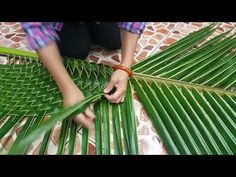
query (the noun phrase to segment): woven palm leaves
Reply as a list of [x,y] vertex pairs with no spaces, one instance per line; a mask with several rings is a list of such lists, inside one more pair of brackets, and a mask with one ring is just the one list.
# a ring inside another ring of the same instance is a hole
[[[62,109],[60,92],[52,78],[44,67],[34,54],[4,48],[0,49],[0,53],[7,56],[9,61],[13,57],[15,62],[5,65],[0,65],[0,119],[1,123],[0,132],[0,138],[4,137],[13,127],[23,119],[27,119],[9,153],[15,154],[26,153],[31,142],[40,134],[44,136],[40,154],[45,154],[52,129],[58,121],[62,121],[62,126],[57,154],[64,154],[66,140],[69,139],[69,153],[73,155],[77,125],[72,120],[73,115],[83,111],[90,103],[95,103],[94,110],[96,117],[95,128],[96,154],[111,154],[111,141],[113,137],[115,154],[138,154],[136,122],[133,100],[132,96],[135,91],[167,148],[169,154],[236,154],[236,54],[235,50],[236,40],[230,31],[226,32],[208,40],[210,35],[216,30],[217,26],[211,25],[193,33],[173,44],[165,50],[149,57],[133,66],[134,75],[129,82],[125,104],[110,104],[103,97],[102,91],[108,82],[112,72],[111,68],[107,66],[92,64],[85,61],[70,59],[64,59],[65,66],[75,82],[81,89],[87,97],[84,101],[69,108]],[[88,144],[88,130],[83,128],[82,143],[82,154],[87,154]],[[114,136],[110,137],[111,128]],[[15,64],[17,59],[21,64]],[[45,119],[46,114],[50,117]],[[112,120],[112,126],[109,125]]]

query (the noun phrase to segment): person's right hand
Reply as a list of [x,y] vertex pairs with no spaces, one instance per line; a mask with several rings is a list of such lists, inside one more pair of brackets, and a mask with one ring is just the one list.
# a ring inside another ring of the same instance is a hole
[[[87,108],[86,109],[83,113],[78,114],[74,119],[74,120],[77,124],[81,124],[87,128],[92,128],[94,127],[94,123],[93,120],[95,116],[94,115],[92,111],[92,107],[91,106]],[[67,93],[63,95],[64,106],[71,106],[83,100],[84,99],[84,95],[83,94],[80,90],[79,88],[73,91],[74,92]]]

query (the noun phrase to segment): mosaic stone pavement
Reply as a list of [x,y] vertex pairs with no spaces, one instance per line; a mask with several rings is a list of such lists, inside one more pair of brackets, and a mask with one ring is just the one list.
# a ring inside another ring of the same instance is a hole
[[[134,59],[134,63],[138,62],[155,53],[164,49],[178,40],[184,37],[188,34],[199,29],[204,27],[210,23],[206,22],[179,22],[175,23],[169,22],[148,22],[145,29],[138,42]],[[135,93],[134,94],[134,100],[137,120],[138,128],[137,127],[140,154],[151,154],[164,155],[168,154],[159,136],[156,132],[152,123]],[[23,50],[30,50],[23,30],[18,22],[0,22],[0,46],[15,48]],[[111,66],[120,62],[120,50],[108,51],[99,46],[93,46],[91,51],[87,59],[92,62],[106,64]],[[7,135],[2,139],[0,141],[0,152],[5,154],[13,142],[25,122],[23,121]],[[56,154],[58,141],[60,133],[60,123],[58,123],[54,129],[49,146],[47,154]],[[228,30],[232,28],[236,23],[221,23],[218,29],[213,36]],[[82,137],[81,135],[82,131],[78,129],[77,139],[75,147],[75,154],[81,154],[81,148]],[[28,154],[38,154],[42,138],[42,137],[33,143],[33,144]],[[89,141],[89,154],[91,155],[95,154],[94,133],[95,132],[91,131]],[[0,64],[6,64],[6,59],[0,57]],[[69,150],[65,149],[65,153]]]

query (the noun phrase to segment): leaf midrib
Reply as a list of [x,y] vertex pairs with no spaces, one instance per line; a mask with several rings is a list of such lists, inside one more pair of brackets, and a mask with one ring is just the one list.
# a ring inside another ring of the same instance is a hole
[[190,88],[190,89],[194,88],[202,92],[203,91],[205,90],[211,92],[209,93],[215,92],[219,94],[220,95],[224,95],[226,94],[230,96],[236,96],[236,92],[228,91],[229,90],[224,90],[219,88],[215,88],[200,84],[186,82],[177,80],[171,79],[155,76],[148,75],[139,73],[133,73],[133,75],[137,80],[141,80],[143,79],[147,81],[148,82],[154,80],[159,84],[164,82],[168,85],[170,85],[174,84],[178,87],[183,87]]

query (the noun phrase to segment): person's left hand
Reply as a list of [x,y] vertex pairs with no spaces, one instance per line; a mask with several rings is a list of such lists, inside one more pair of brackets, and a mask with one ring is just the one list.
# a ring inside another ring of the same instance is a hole
[[[129,78],[128,73],[124,72],[126,71],[121,70],[117,69],[119,70],[114,71],[111,77],[110,82],[109,82],[104,90],[105,96],[111,103],[119,103],[124,101],[125,96],[127,88],[127,83]],[[110,95],[108,94],[115,86],[116,89],[115,93],[114,93]]]

